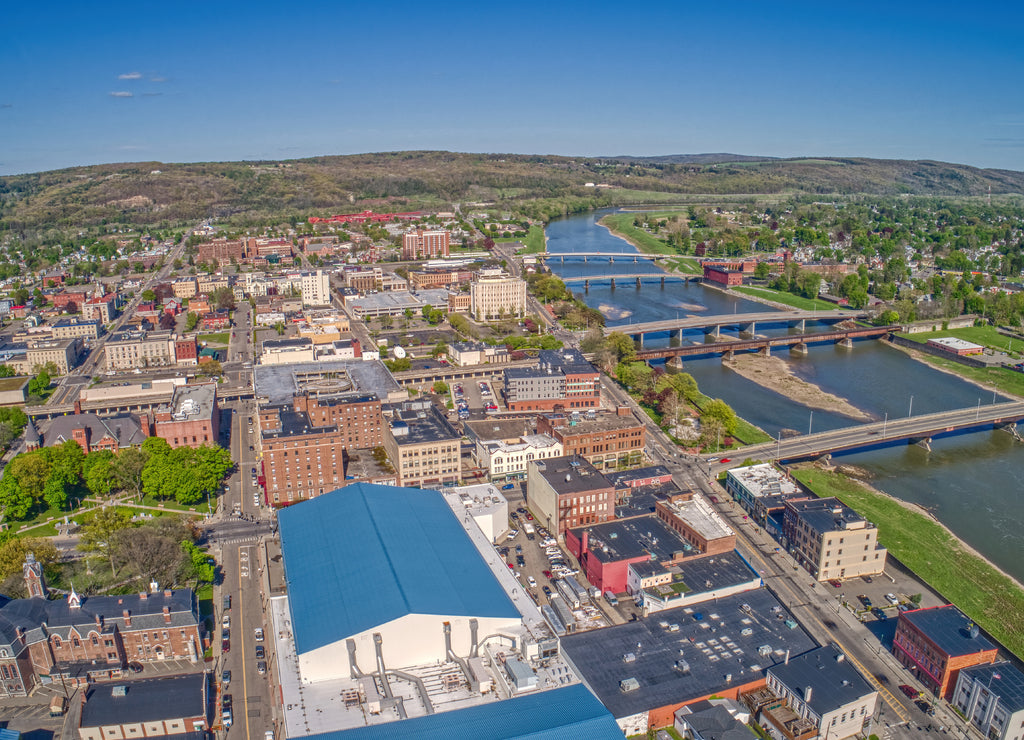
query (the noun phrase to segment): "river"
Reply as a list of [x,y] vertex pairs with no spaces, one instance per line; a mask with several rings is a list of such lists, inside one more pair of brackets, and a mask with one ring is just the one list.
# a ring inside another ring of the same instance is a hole
[[[1024,511],[1015,499],[1024,488],[1024,446],[1003,431],[987,431],[934,440],[931,452],[906,444],[840,456],[842,461],[863,467],[873,474],[872,484],[898,498],[924,506],[958,536],[1018,580],[1024,581]],[[796,375],[842,397],[879,420],[992,403],[992,392],[913,360],[900,351],[876,341],[860,341],[850,350],[828,345],[813,346],[805,357],[777,351],[774,355],[787,361]],[[769,311],[773,308],[694,283],[644,283],[639,290],[631,280],[627,285],[592,284],[585,294],[581,286],[571,286],[588,304],[603,311],[609,328],[678,316]],[[685,361],[685,370],[695,377],[703,393],[726,400],[740,415],[775,437],[781,430],[818,431],[850,425],[848,418],[820,410],[812,410],[759,386],[724,368],[718,357]],[[604,212],[570,217],[552,222],[546,230],[549,252],[636,252],[635,248],[596,223]],[[661,272],[651,261],[582,262],[577,258],[563,263],[549,259],[551,269],[564,278],[588,275]],[[668,335],[646,340],[647,347],[668,343]],[[683,341],[702,341],[697,334],[685,336]],[[768,335],[786,329],[757,330]]]

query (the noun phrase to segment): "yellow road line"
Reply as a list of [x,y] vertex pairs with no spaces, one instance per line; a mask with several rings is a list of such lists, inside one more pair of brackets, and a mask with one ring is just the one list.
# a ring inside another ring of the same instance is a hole
[[[872,672],[868,671],[861,662],[856,659],[851,652],[817,616],[808,607],[807,614],[836,644],[857,667],[860,671],[877,690],[884,700],[903,722],[909,721],[909,717],[901,703],[896,699],[894,695],[879,682]],[[765,571],[771,571],[766,560],[762,556],[759,550],[743,532],[736,528],[739,536],[747,546],[752,556],[764,567]],[[780,574],[777,585],[786,590],[791,598],[796,602],[802,599],[784,580]]]

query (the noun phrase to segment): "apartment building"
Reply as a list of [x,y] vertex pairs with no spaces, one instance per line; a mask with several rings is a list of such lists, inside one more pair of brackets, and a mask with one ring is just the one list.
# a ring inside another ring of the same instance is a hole
[[314,272],[304,272],[301,276],[300,287],[303,307],[326,306],[331,305],[330,275],[322,270],[318,270]]
[[646,437],[646,427],[632,415],[628,407],[623,407],[621,415],[608,414],[593,418],[561,414],[543,414],[538,417],[538,432],[550,434],[563,445],[566,456],[578,455],[585,458],[600,470],[608,470],[624,466],[642,463]]
[[186,299],[191,298],[198,293],[197,280],[193,277],[184,277],[175,280],[171,285],[174,296],[180,299]]
[[1010,663],[1004,661],[960,669],[951,703],[985,736],[997,740],[1019,740],[1024,723],[1024,674]]
[[127,330],[112,334],[104,345],[107,371],[131,370],[137,368],[168,366],[176,364],[175,347],[175,338],[170,330],[153,331]]
[[844,579],[879,574],[884,570],[887,552],[877,541],[877,527],[833,497],[793,500],[785,501],[783,533],[788,548],[799,564],[818,580]]
[[449,256],[450,242],[450,233],[445,230],[427,230],[419,229],[403,235],[403,244],[402,255],[404,260],[435,259]]
[[615,519],[615,494],[613,485],[584,458],[575,457],[558,457],[541,461],[533,461],[528,464],[527,479],[528,500],[531,511],[548,530],[562,535],[568,529],[609,521]]
[[197,285],[198,293],[208,295],[219,289],[229,287],[231,282],[227,275],[205,274],[197,277]]
[[175,386],[170,404],[154,409],[151,427],[155,436],[163,438],[173,448],[186,446],[191,447],[218,444],[219,434],[220,410],[218,404],[215,383]]
[[63,339],[54,339],[33,341],[28,346],[23,357],[9,360],[6,363],[19,374],[36,374],[39,369],[51,362],[57,369],[58,374],[65,375],[76,366],[84,350],[84,345],[81,336]]
[[415,290],[446,287],[453,288],[470,282],[474,274],[467,270],[426,270],[424,271],[413,271],[409,273],[409,279],[410,287]]
[[53,339],[66,339],[79,337],[85,340],[97,339],[102,331],[102,323],[97,320],[88,320],[78,317],[58,319],[51,326]]
[[538,368],[509,368],[504,371],[504,391],[506,403],[510,411],[548,411],[596,408],[600,406],[600,391],[599,372],[576,349],[540,350],[538,358]]
[[113,321],[116,316],[117,310],[117,295],[113,293],[101,296],[97,296],[86,300],[82,307],[82,318],[86,320],[95,320],[99,321],[103,324],[108,324]]
[[220,263],[230,262],[231,260],[242,261],[247,257],[246,242],[240,239],[231,240],[225,239],[219,239],[197,245],[197,261],[201,263],[208,263],[215,260]]
[[499,269],[485,269],[480,271],[478,278],[470,284],[470,295],[471,299],[470,314],[479,321],[483,321],[505,317],[522,317],[526,311],[526,281],[506,274]]
[[384,437],[384,446],[397,472],[399,485],[403,487],[433,487],[457,484],[460,479],[461,459],[461,437],[438,409],[430,401],[408,401],[392,407]]

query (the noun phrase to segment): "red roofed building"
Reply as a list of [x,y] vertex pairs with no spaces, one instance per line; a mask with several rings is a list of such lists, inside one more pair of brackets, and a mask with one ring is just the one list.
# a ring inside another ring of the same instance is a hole
[[112,293],[99,297],[95,297],[86,301],[82,307],[83,318],[87,320],[98,320],[105,324],[112,322],[116,316],[116,294]]

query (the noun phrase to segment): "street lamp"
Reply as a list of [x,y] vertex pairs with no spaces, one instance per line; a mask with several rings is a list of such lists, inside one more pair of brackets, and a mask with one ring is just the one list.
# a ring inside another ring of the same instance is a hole
[[809,419],[808,436],[810,436],[812,432],[813,416],[813,410],[812,412],[811,410]]
[[908,418],[912,417],[912,409],[914,396],[912,395],[911,394],[909,402]]

